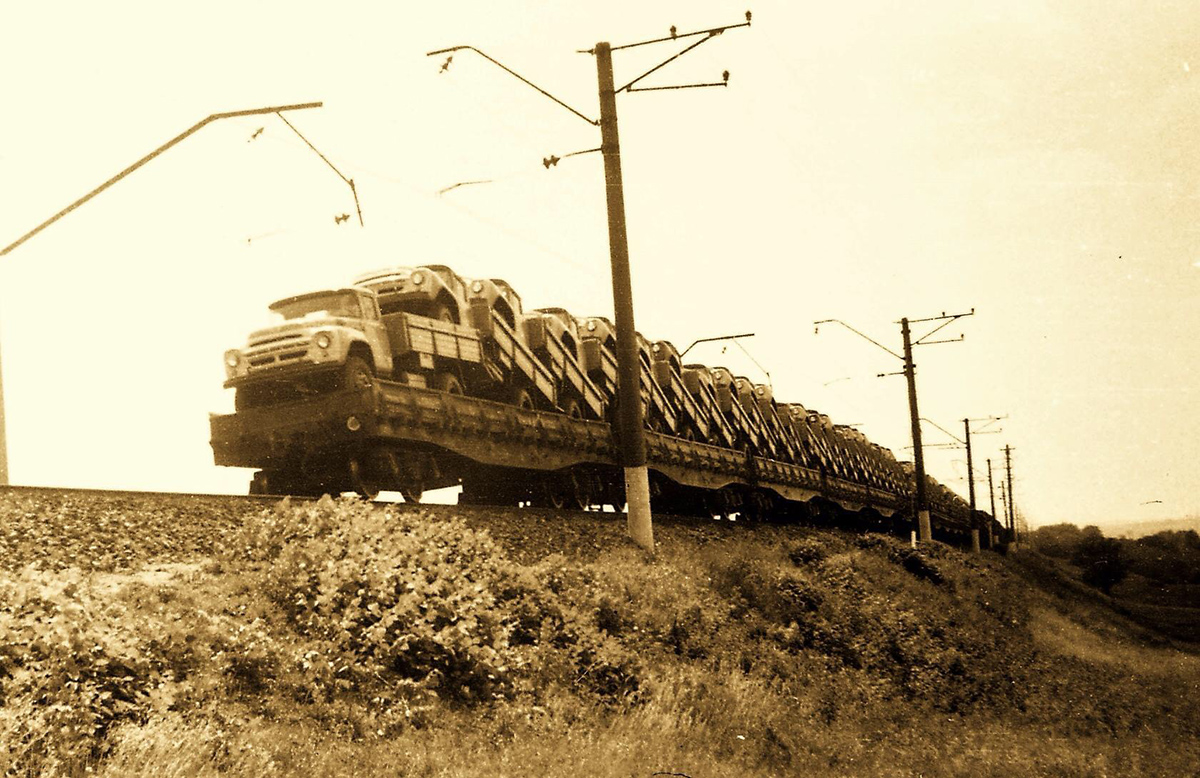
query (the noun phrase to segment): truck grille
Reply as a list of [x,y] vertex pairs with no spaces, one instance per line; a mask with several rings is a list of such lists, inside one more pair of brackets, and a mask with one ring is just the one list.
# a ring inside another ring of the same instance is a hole
[[263,338],[251,341],[245,355],[251,371],[296,363],[305,359],[308,354],[310,339],[306,333],[288,333]]

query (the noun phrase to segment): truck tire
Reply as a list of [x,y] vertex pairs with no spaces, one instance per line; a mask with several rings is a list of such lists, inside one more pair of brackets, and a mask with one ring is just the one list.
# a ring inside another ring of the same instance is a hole
[[363,389],[373,387],[375,382],[374,373],[369,363],[358,354],[352,354],[347,357],[342,370],[341,389]]
[[509,404],[521,408],[528,410],[534,410],[535,406],[532,395],[524,386],[516,386],[509,392]]
[[442,372],[435,375],[432,383],[434,388],[449,394],[464,395],[464,390],[462,384],[454,374],[449,372]]

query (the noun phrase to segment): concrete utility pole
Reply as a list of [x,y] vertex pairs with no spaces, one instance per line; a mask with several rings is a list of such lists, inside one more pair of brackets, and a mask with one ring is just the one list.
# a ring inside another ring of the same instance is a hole
[[[616,95],[621,92],[728,86],[729,73],[724,72],[722,82],[635,88],[635,84],[691,50],[730,29],[750,26],[751,14],[746,12],[746,22],[680,34],[672,27],[670,36],[615,47],[607,42],[599,42],[588,52],[596,56],[600,111],[599,121],[593,120],[472,45],[461,45],[429,52],[427,56],[449,54],[442,71],[451,63],[454,52],[465,50],[474,52],[590,124],[599,126],[604,164],[615,323],[617,332],[618,406],[617,433],[625,479],[628,530],[632,539],[646,550],[653,551],[654,546],[640,377],[626,226],[616,104]],[[700,39],[620,88],[615,87],[612,60],[613,50],[675,41],[694,37]],[[547,170],[564,158],[587,152],[573,152],[542,160]]]
[[976,498],[973,473],[973,464],[971,444],[971,438],[970,419],[963,419],[965,431],[965,441],[968,472],[969,498],[970,509],[973,515],[976,509]]
[[[819,334],[819,325],[829,323],[837,323],[882,349],[903,362],[903,373],[907,380],[909,408],[914,454],[915,482],[915,511],[920,541],[932,541],[930,516],[928,506],[922,443],[915,378],[915,363],[912,356],[912,349],[919,345],[930,345],[960,341],[964,339],[961,335],[957,338],[925,342],[926,338],[957,320],[964,317],[974,315],[973,307],[970,312],[948,315],[944,313],[938,316],[914,320],[902,318],[900,322],[903,344],[903,355],[898,354],[839,319],[827,319],[814,322],[815,331]],[[939,325],[914,341],[911,336],[910,324],[942,321]],[[892,373],[878,376],[896,375]]]
[[[964,418],[965,440],[968,473],[967,477],[969,489],[969,508],[972,525],[976,522],[976,501],[971,443],[970,418]],[[974,550],[978,552],[980,545],[980,532],[977,526],[971,526],[972,544]]]
[[[961,439],[931,419],[922,417],[920,420],[930,424],[945,434],[966,450],[967,458],[970,514],[972,523],[976,521],[976,497],[975,492],[971,443],[971,434],[997,434],[1003,430],[987,430],[988,426],[1008,416],[992,416],[990,417],[973,419],[967,418],[963,419],[965,431],[965,437]],[[972,542],[974,548],[981,540],[978,527],[972,527]],[[973,422],[987,422],[981,427],[972,431],[971,424]],[[933,444],[929,447],[937,447],[941,446],[958,448],[952,444]],[[986,539],[989,547],[993,545],[990,530]]]
[[1005,483],[1002,479],[1000,485],[1000,493],[1001,507],[1004,512],[1005,522],[1005,526],[1009,534],[1009,541],[1012,542],[1012,531],[1008,521],[1008,501]]
[[[299,135],[298,131],[283,117],[283,112],[322,107],[321,101],[309,103],[282,105],[212,114],[160,146],[129,166],[0,250],[0,256],[6,255],[34,236],[142,166],[212,122],[223,119],[255,115],[275,114]],[[2,376],[0,376],[0,485],[8,485],[7,453]],[[352,181],[345,179],[349,183],[353,193],[354,186]],[[317,152],[326,162],[332,166],[324,156]]]
[[995,496],[993,481],[992,463],[990,457],[987,461],[988,474],[989,492],[991,518],[994,521],[996,517]]
[[1007,493],[1008,497],[1007,502],[1009,528],[1012,537],[1015,542],[1017,538],[1015,520],[1014,503],[1011,461],[1011,446],[1005,445],[1005,453],[1007,477]]
[[636,543],[651,551],[654,547],[645,437],[643,426],[644,410],[641,398],[638,356],[627,239],[614,80],[610,43],[600,41],[595,48],[599,89],[601,144],[605,173],[610,255],[618,356],[618,428],[625,478],[628,531]]
[[909,322],[908,318],[902,318],[901,322],[903,349],[904,372],[907,384],[916,481],[915,494],[919,539],[926,542],[932,539],[930,518],[926,493],[926,481],[923,454],[923,449],[915,379],[915,365],[913,361]]

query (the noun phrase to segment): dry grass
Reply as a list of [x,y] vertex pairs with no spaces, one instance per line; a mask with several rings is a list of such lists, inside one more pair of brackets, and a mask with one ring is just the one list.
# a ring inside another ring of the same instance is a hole
[[[292,661],[310,645],[263,593],[270,564],[238,561],[236,552],[202,565],[109,576],[86,574],[78,597],[108,592],[109,609],[95,612],[91,628],[131,647],[158,690],[133,714],[115,721],[98,758],[48,765],[42,774],[154,776],[649,776],[656,772],[705,776],[1176,776],[1200,771],[1200,657],[1135,628],[1102,599],[1057,578],[1052,566],[931,546],[916,554],[887,539],[792,528],[760,528],[751,533],[666,524],[659,528],[660,551],[652,565],[632,545],[586,542],[590,520],[601,537],[612,533],[600,519],[580,519],[571,527],[580,553],[542,556],[517,566],[537,595],[522,600],[523,618],[555,616],[557,627],[542,626],[542,641],[521,647],[509,693],[493,700],[439,698],[410,718],[381,730],[374,700],[395,681],[330,687],[327,696],[297,695]],[[0,625],[11,638],[25,623],[12,617]],[[0,663],[0,690],[12,690],[6,671],[13,663]],[[519,527],[509,524],[504,542],[518,542]],[[494,566],[518,564],[498,550]]]

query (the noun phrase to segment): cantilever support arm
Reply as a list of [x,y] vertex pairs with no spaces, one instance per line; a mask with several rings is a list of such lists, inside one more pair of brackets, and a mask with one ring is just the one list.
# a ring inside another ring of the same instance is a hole
[[312,103],[294,104],[212,114],[151,152],[42,223],[1,250],[0,257],[7,254],[35,235],[162,153],[190,136],[211,122],[221,119],[252,115],[279,113],[283,111],[299,110],[322,107],[322,102],[310,102]]
[[[893,356],[904,361],[904,357],[870,337],[866,335],[840,319],[827,319],[814,322],[814,332],[819,334],[819,326],[822,324],[835,323],[840,325],[887,352]],[[887,374],[880,374],[881,377]]]
[[474,52],[537,91],[557,104],[594,126],[599,126],[600,122],[592,119],[519,74],[472,45],[459,45],[428,52],[425,56],[433,56],[441,54],[451,54],[457,51],[468,50]]

